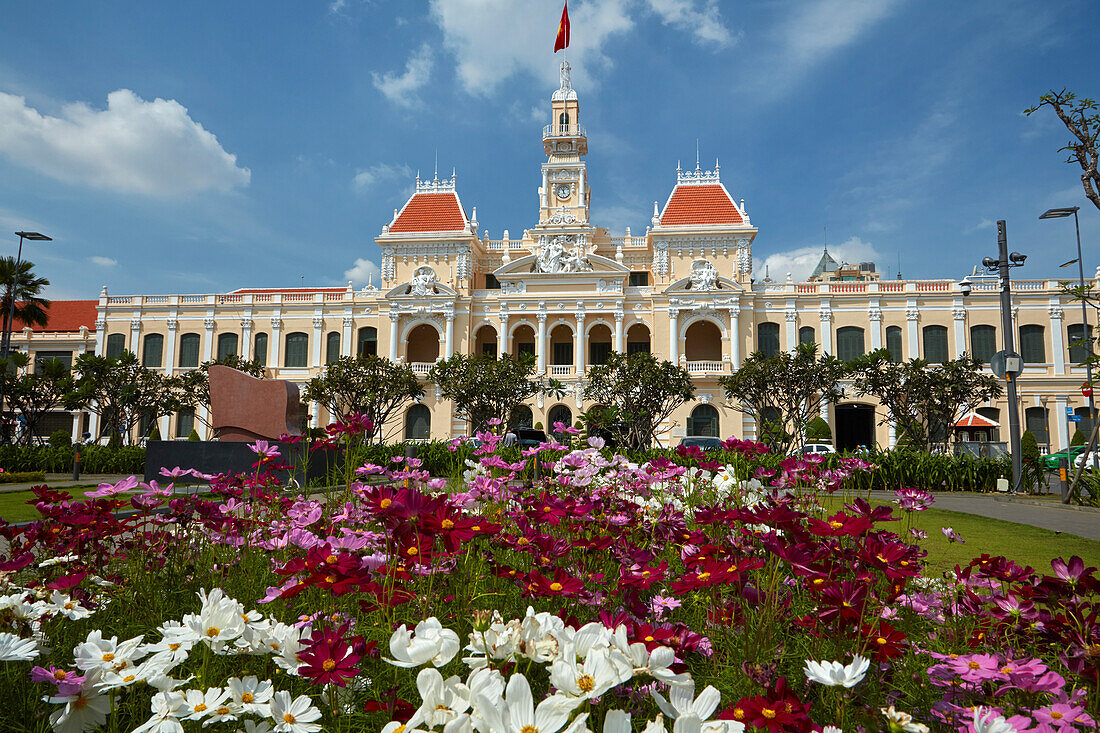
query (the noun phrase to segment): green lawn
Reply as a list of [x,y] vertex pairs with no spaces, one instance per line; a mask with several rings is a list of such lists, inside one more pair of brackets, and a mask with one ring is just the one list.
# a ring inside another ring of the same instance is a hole
[[[964,566],[972,559],[984,553],[994,556],[1002,555],[1023,566],[1029,565],[1041,573],[1051,574],[1050,561],[1057,557],[1081,556],[1087,566],[1100,567],[1100,541],[1091,540],[1068,534],[1057,534],[1049,530],[975,515],[931,508],[923,512],[915,512],[913,526],[927,533],[928,538],[919,542],[920,546],[928,552],[925,576],[936,577],[957,565]],[[940,532],[943,527],[951,527],[965,540],[965,544],[952,543]],[[905,525],[904,520],[896,523],[884,523],[876,526],[903,534]],[[839,510],[844,501],[838,497],[828,497],[825,504],[830,512]],[[890,502],[872,499],[870,504],[897,507]]]
[[[34,493],[29,490],[16,490],[14,491],[0,491],[0,518],[8,522],[18,522],[38,520],[41,516],[32,504],[26,503],[35,499]],[[75,500],[84,500],[83,492],[95,490],[97,483],[77,486],[69,486],[62,489],[72,495]]]

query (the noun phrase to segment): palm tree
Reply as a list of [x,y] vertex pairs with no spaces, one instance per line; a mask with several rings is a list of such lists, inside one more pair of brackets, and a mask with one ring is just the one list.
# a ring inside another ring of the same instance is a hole
[[15,318],[30,326],[46,326],[48,322],[48,310],[50,301],[40,296],[42,289],[50,284],[47,279],[37,276],[33,271],[34,264],[29,261],[20,261],[16,278],[16,260],[11,257],[0,257],[0,313],[2,313],[3,332],[6,333],[11,326],[9,316],[13,294],[15,299]]

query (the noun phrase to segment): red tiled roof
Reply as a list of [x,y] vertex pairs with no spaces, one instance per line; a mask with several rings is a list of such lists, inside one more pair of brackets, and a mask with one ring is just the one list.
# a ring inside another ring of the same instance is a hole
[[416,193],[407,203],[389,229],[389,233],[443,232],[462,231],[466,229],[467,221],[456,194],[449,192],[445,193]]
[[955,427],[966,428],[1000,428],[998,423],[983,416],[971,412],[966,414],[955,423]]
[[739,224],[743,222],[741,214],[723,186],[717,184],[709,185],[677,185],[663,211],[660,221],[662,226]]
[[[78,332],[81,326],[85,326],[91,331],[95,330],[98,300],[53,300],[47,310],[48,316],[48,324],[44,327],[35,325],[31,327],[33,332]],[[14,323],[13,332],[17,333],[23,330],[25,324],[20,319],[16,318]]]

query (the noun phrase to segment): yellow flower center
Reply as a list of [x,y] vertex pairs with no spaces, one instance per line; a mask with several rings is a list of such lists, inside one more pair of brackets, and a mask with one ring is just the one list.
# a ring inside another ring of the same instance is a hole
[[550,589],[555,592],[560,591],[562,590],[563,586],[561,583],[555,582],[550,585]]
[[970,661],[967,665],[969,669],[975,670],[980,668],[980,664],[974,661]]
[[254,699],[254,695],[249,692],[244,692],[241,697],[242,703],[252,703]]
[[229,713],[230,711],[228,707],[220,707],[215,711],[219,715],[225,715]]
[[70,602],[65,603],[63,607],[66,610],[71,610],[75,608],[75,604],[70,601]]
[[67,676],[67,671],[59,669],[52,674],[56,680],[64,680]]
[[839,529],[839,528],[843,527],[843,523],[839,521],[835,520],[829,522],[830,526],[835,529]]
[[1051,718],[1057,720],[1061,719],[1065,716],[1060,711],[1051,710],[1050,713]]
[[109,652],[102,655],[102,661],[109,662],[114,660],[115,655]]
[[579,690],[586,693],[592,691],[595,686],[595,680],[591,675],[585,674],[578,677],[576,683]]
[[476,531],[481,531],[481,526],[479,525],[473,525],[475,526],[471,527],[472,531],[478,532]]
[[123,679],[124,682],[131,682],[135,679],[135,675],[129,675]]
[[194,711],[197,712],[204,712],[207,708],[207,707],[204,703],[200,703],[194,706]]
[[1007,665],[1003,667],[1002,667],[1000,671],[1004,674],[1008,674],[1012,672],[1013,671],[1013,667]]
[[288,724],[293,725],[296,721],[295,717],[291,713],[286,713],[283,717],[284,722]]
[[81,696],[75,700],[71,703],[74,709],[82,709],[88,705],[89,701],[87,697]]
[[876,643],[880,645],[884,645],[887,644],[887,640],[883,637],[877,637],[876,639]]
[[334,575],[328,575],[325,579],[327,583],[334,584],[337,582],[338,578]]
[[214,626],[210,626],[206,631],[206,635],[211,638],[216,637],[220,634],[220,629]]
[[446,519],[442,521],[441,525],[443,529],[453,529],[455,525],[453,521],[449,519]]
[[761,713],[765,718],[770,719],[774,719],[778,713],[774,710],[766,707],[761,709]]
[[655,639],[656,638],[651,635],[649,635],[644,638],[644,641],[649,642],[651,642],[655,640]]
[[711,578],[711,573],[707,571],[704,571],[698,575],[698,579],[702,581],[703,580],[707,580],[710,576]]
[[521,728],[521,733],[539,733],[537,728],[532,725],[526,725]]
[[330,554],[325,559],[326,564],[337,564],[338,560],[337,556]]
[[419,550],[415,547],[410,547],[407,552],[407,554],[414,556],[418,554]]
[[327,672],[332,671],[336,666],[335,660],[329,659],[325,659],[322,665],[323,670]]
[[385,498],[387,499],[383,499],[380,503],[380,507],[384,509],[389,507],[392,503],[391,499]]
[[170,643],[168,646],[169,650],[174,651],[178,650],[182,644],[178,643]]
[[736,720],[743,720],[745,717],[745,713],[743,709],[739,707],[735,707],[733,711],[733,718]]
[[270,642],[269,645],[273,650],[278,651],[281,647],[279,643],[275,642]]

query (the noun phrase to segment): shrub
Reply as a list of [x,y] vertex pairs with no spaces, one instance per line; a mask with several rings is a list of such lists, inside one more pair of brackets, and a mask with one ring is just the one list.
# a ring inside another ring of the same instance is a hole
[[187,439],[189,441],[199,441],[201,440],[197,431],[194,427],[192,429]]
[[72,442],[71,432],[63,429],[59,429],[50,434],[49,441],[49,445],[54,448],[58,448],[66,446],[71,446]]
[[1070,446],[1078,446],[1086,444],[1087,440],[1080,428],[1077,428],[1074,433],[1070,442]]
[[1040,458],[1040,454],[1036,437],[1030,430],[1025,430],[1021,439],[1021,457],[1024,462],[1037,462]]
[[148,435],[147,440],[151,441],[155,440],[158,441],[162,440],[162,438],[159,429],[159,423],[154,422],[152,429]]
[[45,472],[41,471],[33,471],[29,472],[24,472],[0,473],[0,483],[32,483],[45,481]]
[[806,428],[806,441],[814,443],[831,443],[832,439],[831,430],[827,422],[818,415],[810,421]]

